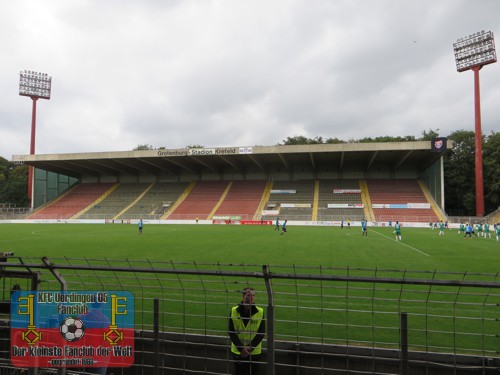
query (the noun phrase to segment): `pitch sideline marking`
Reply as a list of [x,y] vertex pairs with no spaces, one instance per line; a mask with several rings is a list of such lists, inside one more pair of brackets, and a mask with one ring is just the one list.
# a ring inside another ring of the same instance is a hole
[[[430,255],[418,249],[407,244],[402,242],[403,241],[396,241],[405,246],[422,254],[422,255],[429,256],[431,256]],[[374,230],[372,231],[376,233],[379,235],[391,240],[395,241],[395,240],[388,236],[378,232]]]

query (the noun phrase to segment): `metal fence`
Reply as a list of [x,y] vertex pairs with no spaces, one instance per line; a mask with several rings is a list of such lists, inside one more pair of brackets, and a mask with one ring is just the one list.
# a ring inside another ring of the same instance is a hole
[[[133,292],[135,299],[135,361],[131,368],[107,370],[116,374],[231,374],[232,362],[227,333],[229,310],[241,300],[241,290],[248,285],[256,290],[256,304],[264,307],[266,316],[266,334],[261,373],[280,374],[491,374],[500,372],[500,274],[464,274],[402,270],[320,268],[275,265],[178,263],[141,260],[68,258],[36,259],[9,257],[0,263],[1,299],[4,307],[8,304],[11,289],[17,285],[24,290],[120,290]],[[2,307],[3,329],[0,335],[0,367],[13,374],[25,371],[11,368],[9,358],[8,311]]]

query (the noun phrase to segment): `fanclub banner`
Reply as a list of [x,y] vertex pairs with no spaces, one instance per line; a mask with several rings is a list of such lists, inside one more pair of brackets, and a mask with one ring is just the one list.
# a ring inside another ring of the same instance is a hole
[[15,291],[11,296],[11,358],[13,366],[22,367],[128,367],[134,363],[134,295],[127,291]]

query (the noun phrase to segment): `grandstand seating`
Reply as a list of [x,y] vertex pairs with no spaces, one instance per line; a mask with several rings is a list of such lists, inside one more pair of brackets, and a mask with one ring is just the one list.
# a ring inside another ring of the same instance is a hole
[[[53,201],[30,215],[29,219],[67,219],[71,218],[88,219],[161,219],[180,220],[209,219],[213,216],[235,216],[245,219],[257,218],[261,212],[257,212],[266,188],[266,181],[245,180],[243,181],[199,181],[187,190],[188,182],[176,183],[123,183],[119,184],[105,183],[86,183],[78,185]],[[437,216],[417,180],[368,180],[360,186],[360,180],[324,180],[275,181],[272,185],[271,192],[264,208],[278,211],[281,219],[309,221],[313,219],[313,211],[319,221],[334,221],[343,220],[360,221],[364,216],[364,209],[353,206],[362,204],[367,190],[376,221],[434,222],[439,220]],[[373,205],[394,205],[390,208],[373,208]],[[275,215],[265,217],[262,219],[273,219]],[[327,207],[332,204],[338,204],[338,207]],[[319,187],[315,197],[315,187]],[[425,208],[417,208],[420,203]],[[407,206],[413,203],[416,207]],[[340,189],[340,193],[333,192]]]
[[[359,180],[320,180],[319,186],[318,209],[318,213],[317,217],[319,221],[324,221],[345,220],[349,219],[354,220],[361,220],[364,216],[363,208],[344,207],[334,208],[328,208],[328,204],[336,204],[347,205],[362,204],[361,192],[352,192],[352,190],[360,190]],[[349,193],[334,193],[334,190],[351,190]]]
[[243,219],[247,219],[252,220],[258,207],[266,186],[266,181],[234,181],[220,206],[217,209],[214,215],[217,216],[239,216]]
[[112,219],[119,213],[133,203],[145,190],[150,184],[138,183],[122,183],[105,198],[100,202],[91,207],[88,211],[78,217],[80,219]]
[[28,217],[30,219],[69,219],[99,198],[101,196],[114,185],[111,183],[82,183],[71,189],[60,197],[35,212]]
[[194,187],[185,199],[167,217],[167,219],[176,220],[193,220],[197,218],[201,220],[207,219],[221,198],[229,183],[228,181],[199,181]]
[[123,213],[116,218],[121,219],[151,219],[158,218],[158,216],[163,215],[165,211],[177,201],[189,183],[184,182],[177,183],[156,183],[136,202]]
[[[299,180],[297,181],[277,181],[273,183],[272,190],[268,204],[275,205],[279,212],[280,218],[291,220],[311,220],[312,216],[312,209],[314,202],[314,196],[315,180]],[[296,205],[299,207],[283,207],[284,204]],[[295,193],[288,193],[285,191],[291,191],[295,189]],[[300,207],[300,205],[309,205],[309,207]]]
[[[379,204],[404,205],[411,203],[429,203],[426,198],[417,180],[367,180],[367,183],[372,205]],[[393,221],[422,222],[437,222],[438,218],[432,208],[373,208],[376,221],[382,222]]]

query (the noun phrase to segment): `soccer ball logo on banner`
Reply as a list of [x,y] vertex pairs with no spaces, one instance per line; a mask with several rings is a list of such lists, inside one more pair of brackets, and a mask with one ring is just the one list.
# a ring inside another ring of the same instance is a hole
[[70,316],[66,318],[61,322],[60,327],[60,332],[63,338],[69,342],[73,342],[77,341],[83,337],[85,332],[85,327],[83,322],[79,318]]

